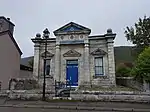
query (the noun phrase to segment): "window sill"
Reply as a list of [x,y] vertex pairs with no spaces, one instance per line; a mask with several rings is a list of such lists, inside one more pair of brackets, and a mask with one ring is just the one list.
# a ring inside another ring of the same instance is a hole
[[105,75],[96,75],[92,77],[95,78],[100,78],[107,79],[109,77]]

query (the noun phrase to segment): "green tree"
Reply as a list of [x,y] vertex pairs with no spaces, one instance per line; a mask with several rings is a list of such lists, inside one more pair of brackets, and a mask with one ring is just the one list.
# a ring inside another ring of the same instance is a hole
[[139,18],[139,20],[137,23],[136,22],[134,27],[130,26],[132,27],[127,27],[125,31],[126,38],[138,47],[144,47],[144,48],[150,45],[150,17],[147,17],[145,15],[143,19]]
[[136,24],[135,22],[134,28],[133,26],[129,27],[127,26],[125,31],[125,35],[128,41],[132,42],[132,44],[134,44],[136,46],[132,51],[133,56],[135,56],[135,58],[142,52],[144,48],[150,45],[150,17],[143,16],[145,17],[143,18],[139,18],[139,20]]
[[137,60],[135,64],[135,66],[132,70],[131,73],[135,78],[137,80],[141,82],[143,82],[143,80],[147,82],[150,82],[150,47],[146,48],[145,49],[140,55],[139,55]]

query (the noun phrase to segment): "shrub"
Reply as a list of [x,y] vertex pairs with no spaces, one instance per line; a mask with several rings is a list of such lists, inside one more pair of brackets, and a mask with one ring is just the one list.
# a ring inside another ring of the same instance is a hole
[[137,60],[135,64],[135,66],[132,70],[131,73],[134,77],[135,79],[141,82],[143,82],[143,80],[147,82],[150,82],[150,47],[147,48],[139,55]]
[[134,64],[133,66],[133,63],[129,62],[125,62],[124,65],[129,68],[133,68]]
[[117,67],[116,72],[116,76],[119,77],[129,77],[130,76],[131,68],[128,67],[124,65],[121,65]]

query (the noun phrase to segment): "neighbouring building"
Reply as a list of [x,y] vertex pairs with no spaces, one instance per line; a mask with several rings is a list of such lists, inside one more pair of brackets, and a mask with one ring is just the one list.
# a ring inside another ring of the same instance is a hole
[[30,79],[33,78],[33,63],[32,65],[33,61],[33,57],[23,57],[22,59],[21,57],[20,66],[20,74],[19,78],[26,78]]
[[47,87],[51,82],[53,76],[53,80],[64,82],[69,81],[72,87],[73,86],[88,85],[107,86],[105,87],[112,86],[116,86],[115,73],[114,51],[114,41],[116,34],[112,32],[111,28],[107,30],[106,34],[90,36],[91,30],[91,29],[85,27],[80,25],[73,22],[70,22],[57,30],[53,32],[56,37],[54,38],[48,38],[47,42],[47,46],[46,59],[44,57],[45,51],[45,39],[40,37],[38,33],[35,38],[31,38],[34,44],[34,61],[33,74],[34,78],[38,79],[40,84],[42,84],[43,78],[43,73],[44,59],[46,60],[46,81]]
[[9,81],[12,77],[13,78],[19,77],[20,71],[20,61],[22,53],[15,40],[13,36],[14,27],[15,25],[11,22],[9,18],[6,18],[2,16],[0,16],[0,77],[1,89],[8,89],[9,87]]
[[18,78],[23,78],[32,79],[33,77],[33,68],[22,64],[20,64],[20,74]]

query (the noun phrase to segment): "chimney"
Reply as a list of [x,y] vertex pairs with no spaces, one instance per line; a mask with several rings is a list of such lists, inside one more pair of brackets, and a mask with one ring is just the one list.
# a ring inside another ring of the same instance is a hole
[[10,18],[5,18],[4,16],[0,16],[0,32],[7,31],[9,30],[11,33],[12,35],[14,31],[14,26],[15,26],[10,20]]

